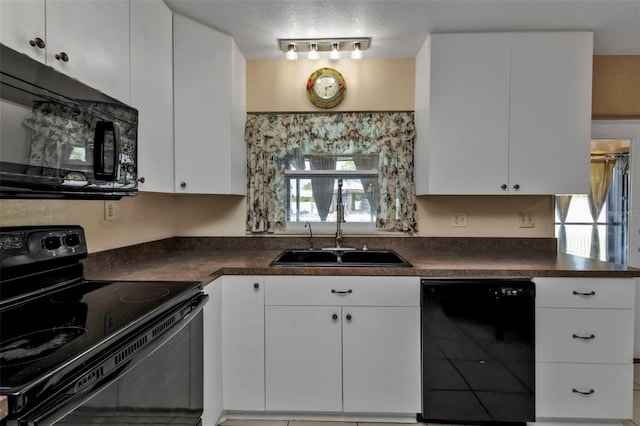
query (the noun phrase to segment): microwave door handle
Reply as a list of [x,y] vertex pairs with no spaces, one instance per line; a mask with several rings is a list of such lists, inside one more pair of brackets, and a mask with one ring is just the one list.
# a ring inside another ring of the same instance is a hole
[[120,180],[120,160],[121,146],[120,127],[117,122],[113,122],[113,127],[115,143],[114,151],[113,166],[113,178],[116,182]]
[[[117,175],[119,152],[119,134],[117,126],[114,122],[104,121],[97,121],[95,131],[94,154],[94,173],[97,180],[114,181]],[[111,166],[111,170],[107,170],[107,160],[111,160],[109,166]],[[106,137],[109,132],[113,136],[110,138]],[[111,146],[106,146],[108,141]],[[112,148],[109,150],[106,148]]]

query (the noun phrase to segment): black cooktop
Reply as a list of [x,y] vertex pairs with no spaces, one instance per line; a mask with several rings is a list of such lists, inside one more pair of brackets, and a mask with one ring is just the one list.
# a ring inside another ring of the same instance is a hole
[[72,362],[98,354],[109,344],[164,312],[191,298],[202,289],[201,283],[192,282],[145,282],[123,281],[91,281],[81,280],[57,291],[45,292],[26,301],[19,301],[0,308],[0,334],[2,341],[0,348],[0,390],[5,391],[24,386],[47,375],[53,376],[57,370]]

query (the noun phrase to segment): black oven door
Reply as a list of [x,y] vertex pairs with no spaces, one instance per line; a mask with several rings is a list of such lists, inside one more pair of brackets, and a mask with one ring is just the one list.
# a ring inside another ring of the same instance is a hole
[[202,309],[208,298],[204,295],[198,305],[185,317],[161,337],[143,350],[121,371],[113,377],[106,378],[100,385],[88,392],[77,392],[77,382],[65,392],[49,400],[17,419],[7,420],[7,426],[94,425],[130,426],[143,424],[164,425],[200,425],[203,408],[203,320]]

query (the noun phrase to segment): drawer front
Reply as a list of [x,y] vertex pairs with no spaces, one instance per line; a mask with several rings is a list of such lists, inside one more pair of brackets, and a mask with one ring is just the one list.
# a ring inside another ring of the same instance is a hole
[[376,306],[420,306],[420,283],[418,277],[377,277],[361,276],[357,277],[331,276],[265,276],[265,305],[321,305]]
[[541,362],[572,362],[624,364],[633,362],[634,310],[596,309],[536,308],[536,361]]
[[635,279],[631,278],[535,278],[536,290],[536,307],[596,308],[633,309],[635,304]]
[[633,412],[633,365],[569,364],[536,363],[536,418],[579,418],[602,419],[631,419]]

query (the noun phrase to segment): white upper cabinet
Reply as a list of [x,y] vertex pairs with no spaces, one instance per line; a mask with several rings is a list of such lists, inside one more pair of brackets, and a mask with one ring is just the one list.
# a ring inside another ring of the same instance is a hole
[[138,174],[140,178],[139,191],[172,193],[174,189],[173,93],[172,38],[172,13],[161,0],[131,0],[131,105],[139,110],[138,143]]
[[244,58],[231,37],[179,15],[174,15],[174,76],[175,138],[175,193],[225,194],[246,195],[246,149],[244,139],[244,129],[246,117],[246,91],[245,86],[246,66]]
[[416,189],[418,194],[534,194],[585,193],[588,189],[592,52],[593,38],[591,32],[555,32],[525,33],[488,33],[432,34],[416,59]]
[[18,51],[22,52],[123,102],[130,103],[129,37],[129,0],[102,0],[86,1],[64,0],[29,1],[7,1],[3,0],[0,4],[2,43]]
[[0,42],[9,47],[15,50],[28,55],[41,62],[45,62],[46,37],[45,32],[45,0],[33,0],[29,1],[21,0],[2,0],[0,3]]
[[519,184],[521,194],[560,194],[587,193],[589,188],[593,35],[589,32],[562,32],[558,33],[516,33],[511,36],[511,84],[509,141],[509,182],[511,191],[515,184]]

